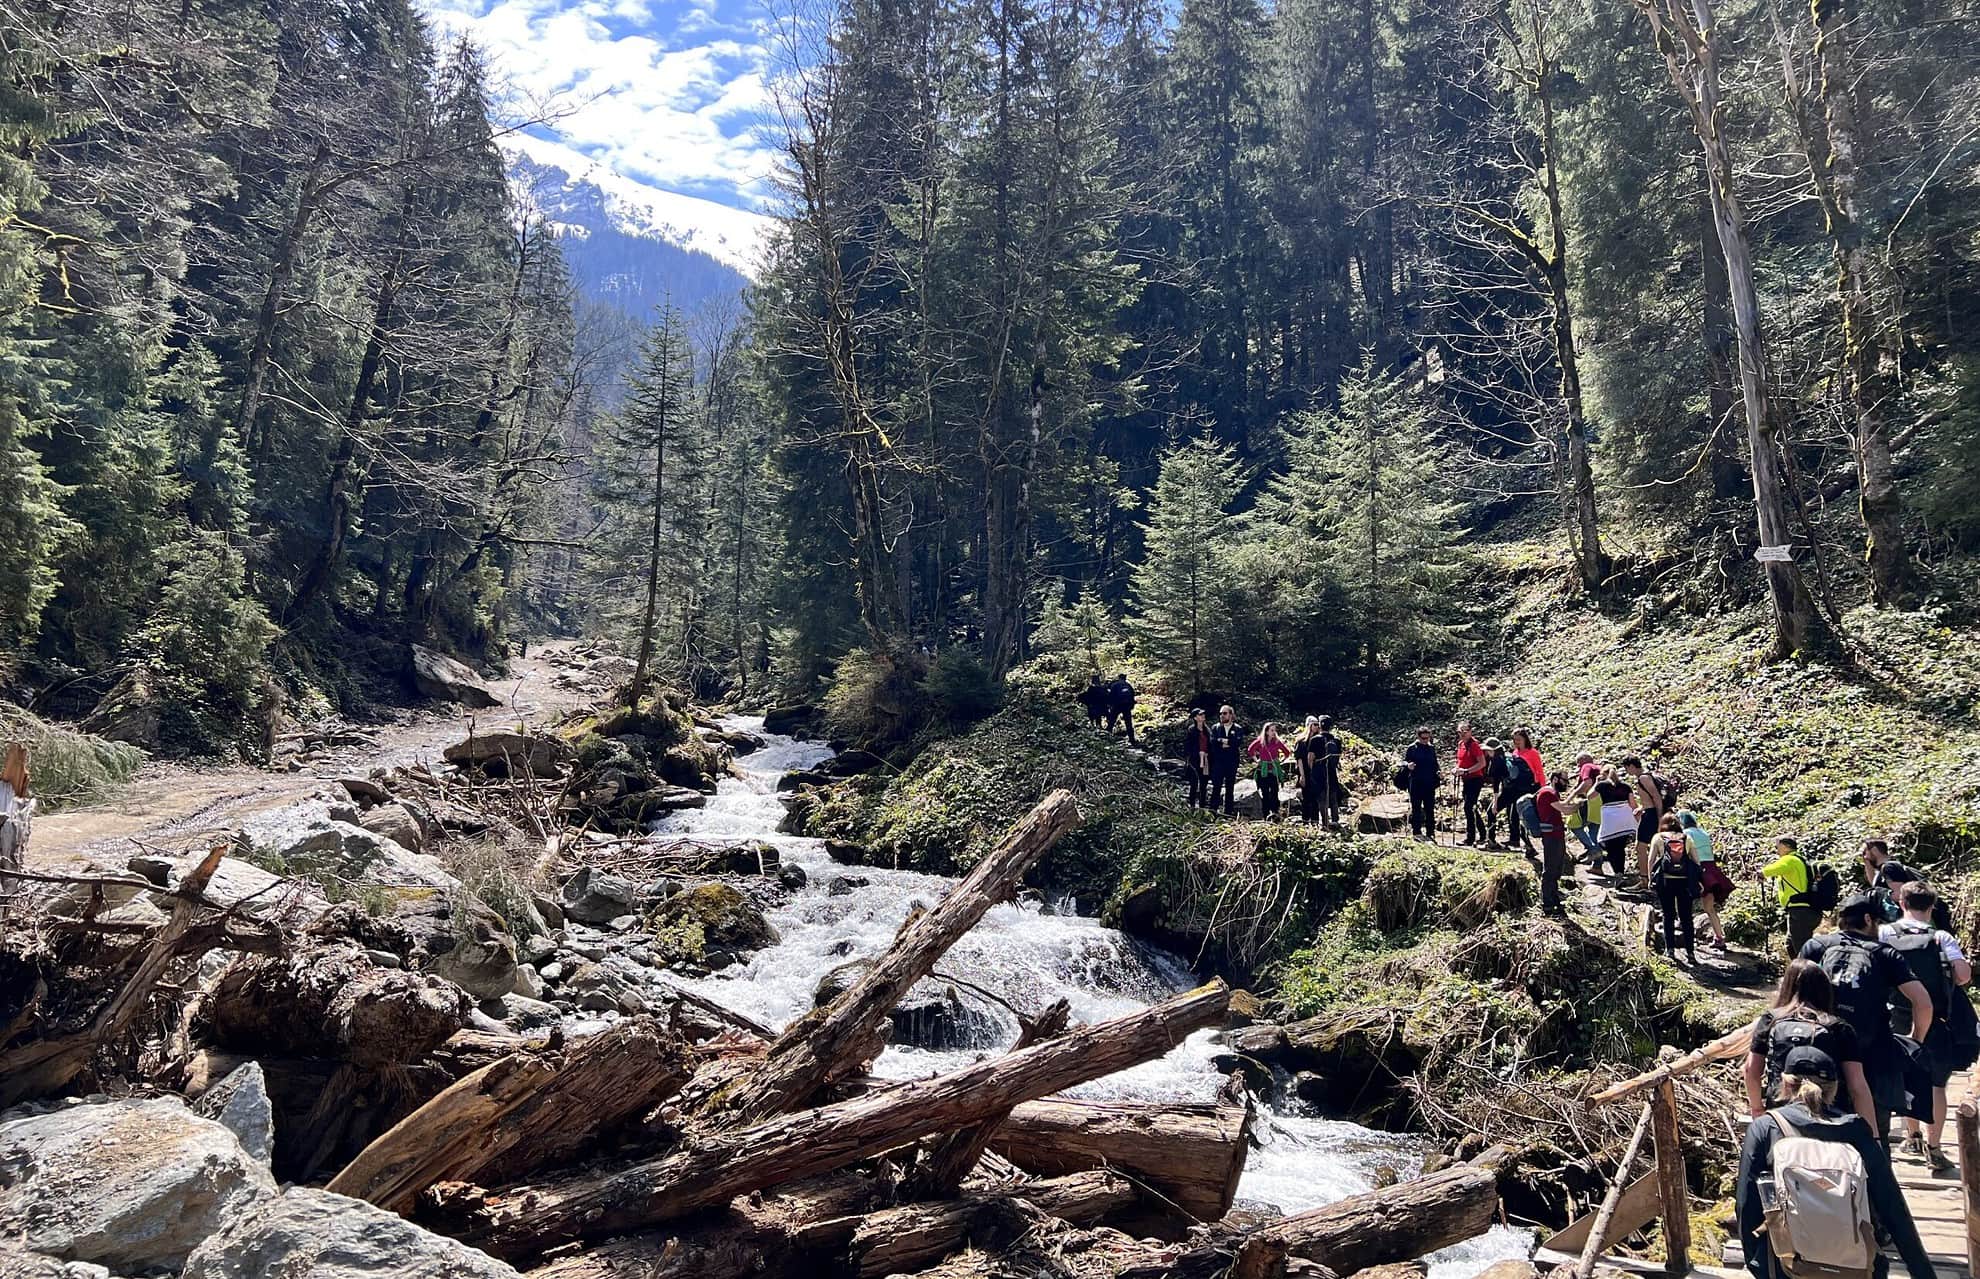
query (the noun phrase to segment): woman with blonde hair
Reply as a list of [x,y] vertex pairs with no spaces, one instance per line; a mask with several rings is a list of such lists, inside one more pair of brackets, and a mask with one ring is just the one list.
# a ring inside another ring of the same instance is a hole
[[1280,784],[1288,770],[1287,761],[1293,752],[1281,738],[1276,722],[1267,722],[1247,749],[1247,757],[1252,760],[1264,818],[1277,822],[1280,814]]
[[26,746],[16,741],[8,746],[4,760],[0,765],[0,870],[20,868],[25,835],[25,806],[29,798],[29,778]]
[[[1890,1165],[1889,1155],[1862,1116],[1834,1108],[1839,1079],[1838,1062],[1820,1048],[1802,1045],[1788,1052],[1773,1108],[1749,1123],[1742,1151],[1736,1189],[1737,1218],[1746,1268],[1755,1279],[1787,1279],[1812,1273],[1880,1275],[1886,1269],[1877,1252],[1877,1233],[1887,1234],[1913,1279],[1937,1279]],[[1869,1219],[1852,1232],[1835,1230],[1860,1206],[1866,1206]],[[1778,1245],[1790,1254],[1787,1264],[1773,1251]],[[1860,1201],[1849,1192],[1860,1187]]]

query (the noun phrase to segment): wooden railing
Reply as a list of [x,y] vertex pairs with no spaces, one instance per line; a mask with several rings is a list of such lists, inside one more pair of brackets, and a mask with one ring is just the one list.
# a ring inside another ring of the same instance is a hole
[[1956,1113],[1956,1135],[1963,1203],[1969,1276],[1980,1276],[1980,1101],[1969,1095],[1959,1106]]

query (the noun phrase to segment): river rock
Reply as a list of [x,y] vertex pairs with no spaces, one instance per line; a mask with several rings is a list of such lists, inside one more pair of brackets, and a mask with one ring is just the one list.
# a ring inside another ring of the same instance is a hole
[[486,686],[479,675],[463,663],[420,645],[414,644],[410,647],[410,667],[413,684],[421,695],[440,700],[451,701],[473,708],[491,708],[502,705],[502,699]]
[[740,758],[763,748],[765,742],[760,736],[745,731],[716,729],[705,730],[701,735],[705,741],[728,748],[733,756]]
[[1478,1273],[1475,1279],[1537,1279],[1539,1271],[1532,1261],[1520,1259],[1508,1259],[1494,1263]]
[[515,1269],[471,1247],[420,1228],[393,1213],[364,1202],[325,1191],[293,1187],[234,1216],[187,1259],[182,1279],[449,1279],[521,1279]]
[[735,887],[722,882],[707,882],[682,889],[653,909],[646,922],[654,935],[654,949],[666,963],[689,962],[714,965],[718,957],[730,960],[781,940],[759,906]]
[[1390,834],[1407,830],[1410,812],[1409,796],[1399,791],[1373,796],[1363,801],[1355,815],[1356,830],[1364,834]]
[[36,1251],[69,1260],[94,1262],[122,1270],[178,1269],[200,1242],[277,1190],[269,1169],[246,1152],[230,1128],[192,1113],[180,1100],[167,1098],[70,1105],[38,1114],[16,1109],[0,1119],[0,1232]]
[[833,861],[843,865],[866,865],[870,858],[870,852],[864,846],[848,841],[829,838],[823,841],[824,850]]
[[1256,1058],[1244,1053],[1226,1050],[1211,1054],[1210,1063],[1211,1067],[1227,1075],[1235,1075],[1241,1078],[1248,1089],[1259,1094],[1269,1094],[1274,1091],[1275,1082],[1271,1069]]
[[383,783],[375,778],[351,775],[336,779],[336,784],[342,787],[352,800],[364,808],[391,801],[392,794]]
[[233,1132],[247,1154],[265,1164],[272,1162],[274,1147],[274,1115],[261,1063],[250,1061],[234,1070],[207,1089],[193,1106],[194,1113],[220,1123]]
[[648,1011],[648,1001],[644,992],[634,980],[613,963],[595,962],[582,965],[564,979],[560,993],[578,1007],[590,1011],[617,1011],[630,1014]]
[[475,767],[492,776],[504,777],[525,772],[539,778],[556,777],[575,757],[575,753],[564,741],[552,736],[508,730],[476,732],[463,741],[445,748],[442,758],[457,765]]
[[518,994],[508,994],[499,1001],[500,1020],[513,1030],[525,1033],[538,1030],[546,1030],[556,1025],[562,1018],[562,1012],[552,1003]]
[[0,1241],[0,1279],[114,1279],[110,1271],[102,1266],[84,1262],[67,1262],[22,1248],[5,1241]]
[[362,828],[398,844],[409,852],[420,853],[425,851],[426,838],[422,822],[403,804],[396,801],[376,805],[361,814],[356,824]]
[[827,896],[848,896],[857,889],[869,886],[871,881],[864,876],[848,875],[834,876],[827,884]]
[[768,709],[764,716],[764,727],[766,732],[791,736],[803,736],[817,718],[816,708],[801,703]]
[[560,899],[562,913],[568,919],[591,924],[604,924],[615,918],[632,912],[640,903],[642,895],[638,885],[623,877],[584,865],[563,882]]
[[251,859],[270,870],[291,875],[319,874],[345,883],[403,889],[450,889],[459,886],[436,857],[411,851],[363,827],[331,818],[328,806],[319,801],[310,801],[251,817],[241,831],[252,851]]
[[791,891],[797,891],[806,887],[809,881],[808,873],[802,865],[795,863],[781,863],[777,871],[777,878],[780,886]]
[[803,787],[812,787],[828,785],[834,779],[828,774],[818,770],[796,770],[785,774],[778,779],[775,789],[779,792],[795,791]]
[[1428,1274],[1428,1266],[1420,1261],[1410,1261],[1368,1267],[1354,1273],[1351,1279],[1425,1279]]
[[816,772],[832,778],[846,778],[864,774],[886,767],[886,760],[871,752],[858,749],[849,749],[835,755],[817,767]]

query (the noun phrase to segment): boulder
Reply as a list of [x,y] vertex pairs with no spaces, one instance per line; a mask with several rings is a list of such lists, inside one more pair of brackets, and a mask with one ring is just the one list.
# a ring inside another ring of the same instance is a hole
[[1356,830],[1364,834],[1389,834],[1407,831],[1410,813],[1409,795],[1399,791],[1370,797],[1361,804],[1355,815]]
[[869,886],[871,881],[867,877],[852,875],[839,875],[834,877],[827,883],[827,896],[848,896],[858,888]]
[[463,741],[444,748],[443,759],[459,766],[471,766],[491,775],[504,777],[524,772],[537,777],[556,777],[576,755],[564,741],[551,736],[508,730],[475,732]]
[[725,962],[781,940],[758,906],[735,887],[719,882],[706,882],[686,888],[656,906],[646,921],[654,936],[654,948],[665,963],[687,962],[715,964],[719,954]]
[[391,793],[381,782],[372,778],[353,775],[337,778],[337,785],[341,786],[353,801],[364,807],[385,803],[391,800]]
[[94,1262],[122,1270],[179,1269],[196,1246],[261,1200],[275,1196],[277,1186],[267,1166],[246,1152],[230,1128],[192,1113],[175,1098],[70,1105],[40,1113],[16,1110],[0,1119],[0,1232],[34,1250],[68,1260]]
[[558,1024],[562,1017],[561,1011],[551,1003],[517,994],[503,996],[499,1002],[501,1013],[499,1019],[513,1030],[525,1033],[540,1030],[547,1030]]
[[815,770],[796,770],[785,774],[778,779],[775,788],[777,792],[788,792],[797,790],[802,787],[822,786],[830,784],[833,778],[824,771]]
[[1475,1279],[1537,1279],[1539,1272],[1535,1264],[1531,1260],[1515,1259],[1509,1259],[1496,1262],[1479,1272]]
[[517,1270],[471,1247],[420,1228],[396,1214],[362,1201],[320,1190],[294,1187],[234,1215],[187,1259],[182,1279],[438,1279],[520,1279]]
[[[963,1000],[958,991],[935,980],[918,982],[890,1013],[889,1043],[940,1050],[996,1046],[1008,1037],[998,1020]],[[860,957],[835,966],[821,978],[814,989],[814,1007],[823,1007],[840,996],[872,968],[872,960]]]
[[561,997],[588,1011],[617,1011],[628,1014],[636,1014],[648,1011],[649,1005],[645,992],[631,976],[615,964],[608,961],[583,964],[565,978],[560,990]]
[[563,882],[559,904],[565,918],[591,924],[604,924],[617,917],[633,912],[643,897],[639,887],[626,878],[584,866]]
[[234,1133],[244,1150],[252,1157],[266,1164],[272,1162],[274,1147],[274,1115],[262,1067],[258,1061],[249,1061],[228,1074],[204,1092],[193,1106],[194,1114],[220,1123]]
[[22,1248],[5,1241],[0,1241],[0,1279],[114,1279],[110,1271],[93,1263],[67,1262]]
[[850,749],[837,754],[818,767],[815,771],[830,777],[843,778],[860,775],[885,767],[886,761],[874,753],[858,749]]
[[792,736],[801,736],[812,727],[817,716],[816,708],[801,703],[768,709],[764,716],[764,727],[766,732]]
[[111,741],[125,743],[153,753],[160,748],[162,723],[161,707],[150,670],[143,666],[135,666],[114,684],[77,726],[83,731]]
[[795,863],[781,863],[777,870],[777,878],[780,886],[791,891],[801,890],[807,886],[809,879],[808,874],[802,865]]
[[503,699],[488,688],[479,675],[463,663],[420,645],[410,645],[410,666],[413,684],[421,695],[439,700],[452,701],[471,708],[484,709],[503,705]]
[[360,827],[395,843],[412,853],[422,853],[425,848],[425,834],[422,824],[404,804],[396,802],[377,804],[361,815],[357,823]]
[[824,850],[833,861],[843,865],[864,865],[868,863],[870,856],[869,850],[857,843],[835,839],[826,839],[823,843]]
[[711,743],[727,747],[733,756],[740,758],[761,749],[766,744],[760,736],[744,731],[715,728],[702,732],[703,739]]
[[335,819],[322,801],[311,801],[255,816],[244,824],[242,833],[251,850],[249,858],[267,869],[290,875],[320,875],[349,884],[411,889],[453,889],[459,884],[435,857],[410,850],[365,828]]

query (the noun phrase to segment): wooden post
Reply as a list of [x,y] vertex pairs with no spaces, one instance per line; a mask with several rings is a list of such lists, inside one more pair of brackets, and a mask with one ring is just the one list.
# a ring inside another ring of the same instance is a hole
[[1680,1144],[1680,1132],[1674,1082],[1667,1078],[1657,1084],[1651,1102],[1654,1150],[1662,1207],[1662,1222],[1666,1253],[1665,1270],[1671,1275],[1685,1275],[1689,1269],[1690,1231],[1685,1166]]
[[1960,1174],[1963,1195],[1969,1274],[1980,1274],[1980,1102],[1970,1096],[1960,1104],[1956,1113],[1956,1127]]
[[1595,1218],[1574,1272],[1576,1279],[1588,1279],[1607,1241],[1606,1235],[1630,1180],[1629,1176],[1652,1120],[1653,1104],[1645,1103],[1632,1136],[1618,1164],[1614,1181]]

